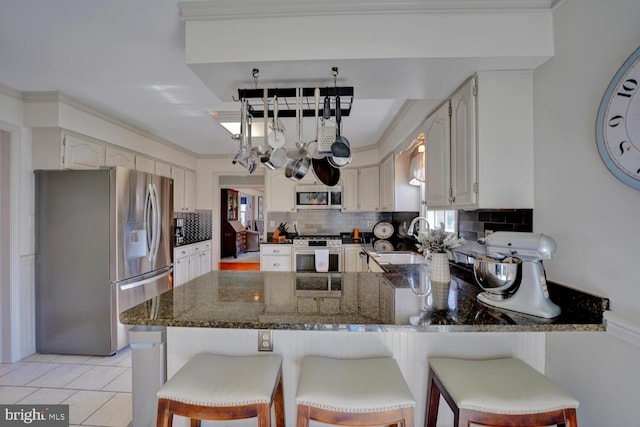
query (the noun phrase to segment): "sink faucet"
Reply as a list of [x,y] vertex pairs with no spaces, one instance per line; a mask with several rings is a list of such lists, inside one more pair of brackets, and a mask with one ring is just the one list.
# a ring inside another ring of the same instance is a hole
[[415,230],[415,226],[419,221],[423,221],[426,225],[426,232],[428,232],[430,228],[430,225],[428,221],[425,217],[418,216],[413,219],[410,224],[407,232],[409,236],[414,236]]

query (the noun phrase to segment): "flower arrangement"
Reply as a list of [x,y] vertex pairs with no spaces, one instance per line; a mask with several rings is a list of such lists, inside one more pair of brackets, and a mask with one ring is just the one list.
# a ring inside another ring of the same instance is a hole
[[451,255],[450,251],[459,247],[466,243],[465,239],[456,237],[454,233],[449,233],[444,230],[444,223],[439,228],[431,229],[426,232],[419,232],[417,237],[418,243],[416,244],[418,251],[426,256],[430,253],[446,253],[450,256]]

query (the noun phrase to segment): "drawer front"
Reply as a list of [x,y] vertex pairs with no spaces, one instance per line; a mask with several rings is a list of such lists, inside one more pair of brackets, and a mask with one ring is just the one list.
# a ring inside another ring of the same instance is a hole
[[291,245],[261,245],[260,252],[266,255],[285,255],[290,256],[292,252],[292,248]]
[[291,271],[292,262],[291,261],[291,257],[287,255],[271,255],[267,256],[261,256],[261,270],[266,271]]
[[182,246],[174,249],[174,260],[177,260],[182,258],[186,258],[190,256],[192,252],[190,246],[188,245],[186,246]]

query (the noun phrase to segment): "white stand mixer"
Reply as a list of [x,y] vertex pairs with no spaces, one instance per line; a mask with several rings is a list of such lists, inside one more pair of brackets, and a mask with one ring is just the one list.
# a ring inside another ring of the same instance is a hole
[[[510,295],[492,292],[490,288],[484,287],[476,276],[476,280],[485,291],[477,296],[478,300],[491,306],[544,318],[555,318],[561,313],[560,307],[550,300],[542,260],[548,260],[552,258],[557,248],[556,242],[550,237],[543,234],[520,232],[494,232],[479,242],[486,246],[487,255],[499,262],[506,257],[513,257],[521,259],[521,281],[516,291]],[[477,266],[474,265],[474,273]]]

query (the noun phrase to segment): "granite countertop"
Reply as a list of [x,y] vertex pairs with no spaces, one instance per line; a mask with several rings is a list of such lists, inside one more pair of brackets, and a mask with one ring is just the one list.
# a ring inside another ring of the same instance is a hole
[[[603,310],[607,308],[608,300],[573,291],[561,300],[562,313],[557,319],[549,320],[490,308],[477,301],[476,296],[480,290],[465,277],[465,271],[451,267],[457,283],[450,290],[447,310],[435,310],[430,302],[427,311],[419,311],[418,298],[410,289],[410,280],[418,280],[419,269],[414,266],[397,266],[396,270],[385,273],[314,273],[239,271],[213,271],[119,314],[121,322],[130,325],[150,325],[184,327],[314,330],[373,331],[414,330],[419,332],[604,331]],[[552,295],[556,294],[556,286],[551,284]]]

